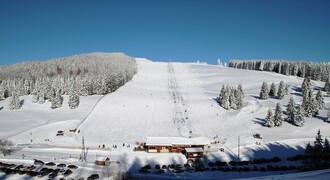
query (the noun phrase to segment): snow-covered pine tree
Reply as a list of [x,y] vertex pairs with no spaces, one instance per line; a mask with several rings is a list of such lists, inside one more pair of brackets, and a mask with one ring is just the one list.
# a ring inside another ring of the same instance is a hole
[[318,91],[315,98],[316,100],[317,106],[319,110],[320,110],[324,109],[325,103],[324,105],[324,100],[321,90],[318,90]]
[[312,91],[310,88],[306,90],[303,95],[302,106],[304,108],[305,114],[306,117],[310,117],[312,116],[314,111],[313,108],[313,102]]
[[295,110],[294,104],[294,100],[292,96],[289,100],[288,104],[287,105],[286,112],[287,116],[287,120],[289,123],[293,123]]
[[284,91],[285,95],[288,95],[289,93],[289,89],[290,85],[286,84],[285,87]]
[[230,91],[228,84],[225,89],[225,93],[224,93],[222,98],[221,99],[220,104],[222,108],[223,106],[223,108],[228,110],[230,108],[230,104],[229,97],[230,99],[229,92],[230,94],[229,90]]
[[277,102],[274,116],[274,126],[281,126],[283,121],[282,114],[281,106],[279,102],[278,104]]
[[293,124],[296,124],[294,125],[301,127],[299,126],[303,126],[305,122],[304,113],[304,109],[300,106],[298,107],[297,107],[295,115],[293,115]]
[[284,84],[282,80],[279,85],[278,91],[277,94],[277,98],[279,99],[283,99],[285,94],[285,90],[284,87],[285,89]]
[[235,95],[234,93],[235,97],[236,109],[240,109],[238,108],[242,107],[243,103],[243,96],[242,92],[237,89],[237,90],[234,91]]
[[45,94],[43,93],[39,93],[38,96],[38,102],[39,104],[43,104],[45,101]]
[[325,92],[330,93],[330,78],[328,77],[325,83],[324,90]]
[[5,99],[5,89],[3,85],[1,83],[0,85],[0,101]]
[[37,95],[33,95],[32,98],[32,103],[37,103],[39,100],[39,96]]
[[266,82],[263,82],[260,93],[260,99],[264,100],[267,99],[268,99],[268,92],[269,94],[268,90],[268,86]]
[[315,98],[313,96],[311,100],[311,104],[312,110],[311,109],[312,113],[313,118],[314,117],[318,115],[319,113],[318,104]]
[[239,84],[237,88],[237,90],[238,90],[241,97],[241,99],[243,99],[245,95],[241,84]]
[[225,86],[223,85],[219,94],[219,99],[222,100],[224,96],[225,92]]
[[327,116],[325,120],[325,122],[330,123],[330,106],[328,109]]
[[266,121],[264,125],[267,127],[274,127],[274,124],[273,115],[271,110],[270,107],[265,118],[265,122]]
[[318,152],[322,152],[323,150],[323,140],[322,136],[320,132],[320,130],[318,130],[318,132],[315,138],[314,145],[314,149],[318,151]]
[[68,104],[70,108],[70,109],[74,109],[78,107],[80,102],[79,96],[78,95],[76,91],[75,92],[76,87],[75,89],[75,84],[72,84],[71,88],[69,92],[69,99]]
[[235,90],[232,86],[230,89],[229,98],[230,108],[233,109],[237,109],[236,103],[236,99],[235,94],[236,88]]
[[63,100],[63,96],[62,98],[60,91],[57,91],[55,97],[51,99],[51,109],[53,109],[57,108],[62,107]]
[[301,86],[302,94],[303,97],[306,95],[311,88],[311,81],[309,76],[305,77],[303,81]]
[[10,110],[16,110],[20,108],[21,106],[19,96],[18,97],[17,93],[14,93],[12,96],[9,106]]
[[276,93],[276,88],[274,83],[272,82],[269,92],[269,96],[274,97]]

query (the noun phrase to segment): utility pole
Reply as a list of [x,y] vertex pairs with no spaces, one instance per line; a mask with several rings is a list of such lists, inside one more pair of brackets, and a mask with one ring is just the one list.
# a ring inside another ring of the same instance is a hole
[[238,136],[238,158],[240,161],[240,136]]
[[82,151],[81,158],[82,162],[86,161],[85,152],[85,148],[84,137],[82,137]]

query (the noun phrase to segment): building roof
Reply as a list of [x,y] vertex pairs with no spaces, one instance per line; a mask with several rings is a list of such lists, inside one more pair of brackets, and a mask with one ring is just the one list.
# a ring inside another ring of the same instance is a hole
[[174,137],[147,137],[146,145],[149,146],[163,146],[182,145],[205,145],[210,144],[210,140],[208,138],[202,137],[192,138]]
[[190,153],[191,152],[203,152],[203,149],[201,148],[185,148],[186,152]]
[[104,161],[111,160],[107,157],[98,157],[97,156],[96,161]]

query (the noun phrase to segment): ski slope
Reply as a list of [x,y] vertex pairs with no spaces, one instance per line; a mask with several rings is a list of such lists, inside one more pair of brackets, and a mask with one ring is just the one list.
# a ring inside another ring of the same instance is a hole
[[[82,137],[84,137],[86,146],[90,148],[92,152],[89,156],[91,164],[95,155],[102,154],[106,155],[121,162],[123,170],[135,172],[146,163],[158,164],[167,164],[175,162],[184,163],[184,157],[176,154],[147,154],[143,152],[132,152],[135,142],[145,142],[148,136],[175,137],[204,137],[222,142],[222,145],[213,145],[205,157],[208,161],[223,160],[229,161],[236,157],[237,152],[238,137],[240,137],[241,153],[241,160],[248,159],[279,156],[284,157],[301,153],[307,142],[312,142],[319,128],[323,136],[330,138],[330,125],[323,122],[322,118],[326,116],[326,110],[321,110],[318,118],[306,118],[305,126],[297,127],[285,122],[281,127],[267,128],[262,126],[268,108],[274,109],[277,102],[281,102],[283,111],[291,95],[298,104],[302,98],[297,91],[302,83],[302,78],[266,72],[244,70],[205,64],[170,62],[154,62],[144,59],[137,59],[138,65],[138,72],[133,79],[114,92],[104,96],[95,96],[81,97],[80,107],[73,110],[67,107],[67,99],[65,95],[63,107],[55,110],[50,109],[50,103],[42,105],[32,103],[30,96],[20,97],[24,99],[24,106],[16,111],[8,110],[9,99],[0,102],[0,106],[4,107],[0,112],[0,138],[8,138],[16,144],[28,144],[34,147],[43,147],[41,148],[23,149],[24,153],[31,154],[31,158],[36,158],[39,151],[46,160],[50,160],[59,153],[75,156],[79,156]],[[220,107],[215,99],[219,94],[222,85],[236,86],[242,84],[245,95],[243,107],[237,110],[226,110]],[[277,87],[280,81],[290,85],[289,94],[282,100],[272,99],[262,100],[258,98],[261,86],[263,81],[267,82],[269,87],[273,81]],[[312,81],[313,87],[323,87],[325,83],[317,81]],[[254,133],[261,133],[264,139],[258,140],[253,138]],[[57,130],[65,130],[64,136],[56,136]],[[330,103],[329,97],[325,97],[326,106],[329,107]],[[226,148],[225,154],[218,151],[220,147]],[[228,174],[229,178],[239,178],[240,176]],[[79,129],[74,133],[68,130],[73,128]],[[106,151],[97,147],[105,145]],[[195,178],[206,178],[203,174]],[[119,145],[115,150],[112,145]],[[210,173],[207,177],[215,177]],[[256,145],[257,140],[261,145]],[[71,149],[77,149],[75,153]],[[45,152],[43,148],[49,149]],[[130,148],[125,147],[129,144]]]
[[[0,102],[6,108],[1,111],[1,137],[10,136],[16,143],[30,143],[31,139],[36,143],[49,143],[57,145],[62,145],[69,141],[73,145],[78,145],[83,135],[91,146],[102,144],[108,145],[126,143],[131,144],[138,142],[145,141],[148,136],[158,136],[205,137],[226,141],[228,147],[233,148],[237,146],[237,137],[240,136],[243,145],[252,145],[256,140],[251,136],[255,133],[262,133],[265,142],[270,142],[288,139],[295,139],[303,141],[307,138],[313,138],[319,128],[324,136],[329,136],[329,126],[319,119],[315,118],[306,118],[306,125],[302,127],[296,127],[284,122],[282,127],[276,128],[266,128],[261,125],[268,109],[274,109],[277,102],[286,105],[290,95],[285,96],[284,100],[279,100],[270,98],[266,100],[259,100],[258,95],[263,81],[267,82],[269,86],[273,82],[278,86],[279,82],[283,81],[291,86],[290,91],[296,102],[301,101],[301,97],[295,94],[296,87],[300,87],[302,79],[297,77],[280,75],[273,73],[236,69],[211,65],[180,63],[153,62],[145,59],[138,59],[138,72],[132,80],[116,91],[103,97],[99,96],[82,97],[81,104],[77,110],[71,110],[65,105],[61,108],[53,110],[43,105],[31,103],[30,97],[24,97],[26,101],[21,110],[12,112],[6,109],[7,100]],[[222,86],[228,84],[232,86],[242,85],[245,95],[243,107],[238,110],[225,110],[219,106],[215,100]],[[71,128],[77,128],[81,133],[67,133],[65,137],[55,137],[56,130],[67,130]],[[323,86],[323,82],[313,82],[313,86]],[[326,116],[326,111],[322,110],[320,116]],[[45,142],[44,139],[50,139],[51,142]],[[325,98],[328,107],[329,99]],[[281,110],[286,110],[284,105]]]

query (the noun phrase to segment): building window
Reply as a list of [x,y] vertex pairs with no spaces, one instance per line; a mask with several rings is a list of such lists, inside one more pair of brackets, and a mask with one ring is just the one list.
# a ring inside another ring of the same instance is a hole
[[162,147],[163,150],[168,149],[168,147]]
[[157,149],[154,147],[149,147],[149,149]]

